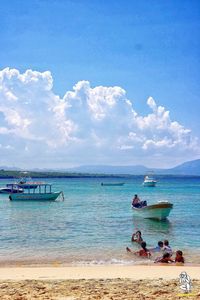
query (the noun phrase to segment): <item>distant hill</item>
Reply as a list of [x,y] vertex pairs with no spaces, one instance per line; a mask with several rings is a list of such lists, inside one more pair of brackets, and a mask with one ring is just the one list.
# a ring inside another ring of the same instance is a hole
[[122,174],[139,175],[143,175],[149,171],[153,171],[157,174],[161,174],[180,175],[200,175],[200,159],[197,160],[189,161],[170,169],[160,169],[152,168],[150,169],[146,167],[141,165],[131,166],[112,166],[106,165],[102,166],[98,165],[94,165],[82,166],[74,168],[69,169],[66,171],[72,172],[89,173],[110,174],[118,174],[116,175]]
[[[66,169],[55,169],[29,169],[33,173],[29,176],[38,177],[43,177],[47,175],[51,177],[77,176],[93,174],[97,175],[99,174],[103,175],[103,174],[107,175],[111,174],[115,175],[143,175],[150,171],[154,171],[156,175],[189,175],[200,176],[200,159],[196,159],[198,160],[189,161],[179,165],[173,168],[167,169],[158,169],[154,168],[150,169],[142,165],[128,166],[121,166],[99,165],[90,165],[82,166]],[[0,166],[0,176],[11,176],[11,170],[15,171],[19,173],[20,168],[14,168],[16,169],[10,167]]]
[[200,159],[199,159],[191,161],[187,162],[186,162],[171,169],[168,169],[168,173],[178,175],[200,175]]
[[158,169],[154,168],[150,169],[146,167],[141,165],[133,166],[110,166],[106,165],[102,166],[97,165],[89,166],[82,166],[74,168],[69,169],[66,171],[71,172],[88,173],[109,174],[115,174],[119,175],[120,174],[139,175],[143,175],[149,171],[153,171],[157,174],[186,175],[200,175],[200,159],[196,159],[198,160],[189,161],[170,169]]
[[72,172],[84,173],[88,173],[109,174],[115,174],[119,175],[120,174],[139,175],[146,173],[149,169],[144,166],[140,165],[132,166],[119,166],[101,165],[90,165],[86,166],[81,166],[69,169],[67,169],[67,171]]

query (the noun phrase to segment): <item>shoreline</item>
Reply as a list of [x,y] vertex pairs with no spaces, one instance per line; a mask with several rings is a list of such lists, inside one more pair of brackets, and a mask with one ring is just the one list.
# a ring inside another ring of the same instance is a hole
[[78,260],[64,259],[59,257],[51,258],[41,258],[35,259],[37,258],[29,259],[31,258],[17,259],[0,259],[0,269],[3,268],[26,267],[24,268],[53,267],[91,267],[95,267],[102,266],[107,267],[117,266],[128,267],[133,266],[131,267],[137,266],[135,267],[149,266],[147,267],[154,266],[163,265],[174,266],[199,267],[200,269],[200,264],[198,259],[198,262],[193,262],[187,261],[183,264],[179,263],[172,263],[164,264],[155,263],[153,259],[152,260],[144,259],[136,260],[140,257],[136,256],[132,256],[133,259],[127,260],[121,258],[113,260],[103,260],[99,259],[95,260],[85,260],[85,257],[83,257]]
[[0,267],[0,280],[57,280],[82,279],[109,279],[126,278],[136,280],[142,280],[146,279],[150,280],[157,279],[161,279],[170,280],[179,278],[180,272],[187,272],[192,279],[200,280],[200,266],[171,265],[168,264],[164,265],[158,264],[160,265],[154,265],[146,266],[148,265],[126,266],[113,265],[111,266],[77,266],[73,267],[69,266],[66,267],[57,265],[47,267]]
[[0,269],[5,268],[49,268],[54,267],[69,268],[74,268],[81,267],[79,268],[90,267],[110,267],[114,266],[119,267],[153,267],[162,266],[181,267],[179,266],[188,267],[199,267],[200,269],[200,263],[186,262],[184,264],[180,263],[170,263],[166,264],[162,263],[155,263],[152,259],[152,261],[134,261],[121,262],[119,259],[119,262],[114,261],[116,262],[107,261],[109,262],[95,261],[83,261],[85,260],[75,261],[71,262],[60,259],[44,260],[45,259],[37,260],[32,260],[29,259],[25,260],[7,260],[1,261],[0,259]]

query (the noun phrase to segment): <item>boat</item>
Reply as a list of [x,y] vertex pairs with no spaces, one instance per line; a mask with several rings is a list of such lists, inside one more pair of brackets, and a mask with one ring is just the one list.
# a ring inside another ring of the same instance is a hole
[[25,177],[21,178],[15,183],[19,188],[26,189],[34,189],[38,187],[38,184],[44,183],[42,182],[38,182],[32,181],[32,179],[30,177],[24,178]]
[[35,189],[39,186],[37,185],[42,183],[44,182],[37,182],[33,181],[31,177],[29,175],[28,177],[28,172],[24,171],[25,172],[21,172],[21,176],[15,183],[19,188],[26,189]]
[[158,203],[141,207],[136,207],[132,206],[133,211],[135,215],[145,218],[152,219],[162,220],[166,219],[169,215],[173,207],[173,204],[167,201],[159,201]]
[[120,183],[122,182],[118,183],[101,183],[101,186],[122,186],[126,183]]
[[6,187],[4,187],[0,188],[0,193],[3,194],[7,194],[18,193],[22,193],[23,191],[23,189],[18,187],[17,185],[11,184],[6,184]]
[[35,189],[39,186],[37,185],[42,183],[40,182],[26,181],[27,182],[20,181],[17,183],[16,184],[19,188],[26,189]]
[[43,183],[38,183],[37,188],[32,189],[30,184],[30,188],[28,188],[22,193],[12,193],[9,195],[9,199],[12,201],[55,201],[60,195],[62,196],[62,200],[64,200],[64,195],[62,191],[54,192],[52,192],[52,186],[51,184]]
[[147,176],[146,174],[144,178],[143,185],[145,187],[155,187],[157,182],[157,181],[154,177],[153,173],[151,172],[147,174]]

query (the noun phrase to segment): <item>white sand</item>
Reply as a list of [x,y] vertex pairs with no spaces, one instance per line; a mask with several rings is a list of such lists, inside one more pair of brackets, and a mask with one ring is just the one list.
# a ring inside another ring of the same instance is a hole
[[119,266],[114,265],[110,266],[92,266],[70,267],[60,267],[62,266],[55,267],[0,267],[0,280],[23,280],[27,279],[32,280],[55,280],[78,279],[106,279],[127,278],[136,280],[141,279],[177,279],[182,271],[187,272],[189,276],[193,279],[200,279],[200,266],[177,266],[171,265],[135,266]]

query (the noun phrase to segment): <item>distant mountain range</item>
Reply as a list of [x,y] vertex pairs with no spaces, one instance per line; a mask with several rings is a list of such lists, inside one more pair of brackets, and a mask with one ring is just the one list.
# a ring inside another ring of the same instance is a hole
[[160,169],[152,168],[150,169],[142,165],[128,166],[118,166],[100,165],[96,165],[80,166],[75,168],[71,168],[66,171],[72,172],[87,173],[112,174],[119,174],[142,175],[148,172],[152,171],[158,174],[180,175],[200,175],[200,159],[197,160],[190,161],[179,165],[173,168],[167,169]]
[[187,162],[186,162],[173,168],[166,170],[162,170],[162,172],[164,171],[168,172],[164,174],[172,174],[189,175],[200,175],[200,159],[199,159],[191,161]]
[[[200,159],[196,159],[198,160],[189,161],[179,165],[173,168],[167,169],[162,169],[152,168],[150,169],[142,165],[128,166],[121,166],[99,165],[85,165],[77,167],[65,169],[35,169],[29,169],[29,171],[45,172],[49,172],[74,173],[100,174],[113,174],[120,175],[124,174],[129,175],[143,175],[148,172],[152,171],[159,175],[189,175],[200,176]],[[0,170],[13,170],[20,171],[20,168],[13,168],[4,166],[0,166]]]

